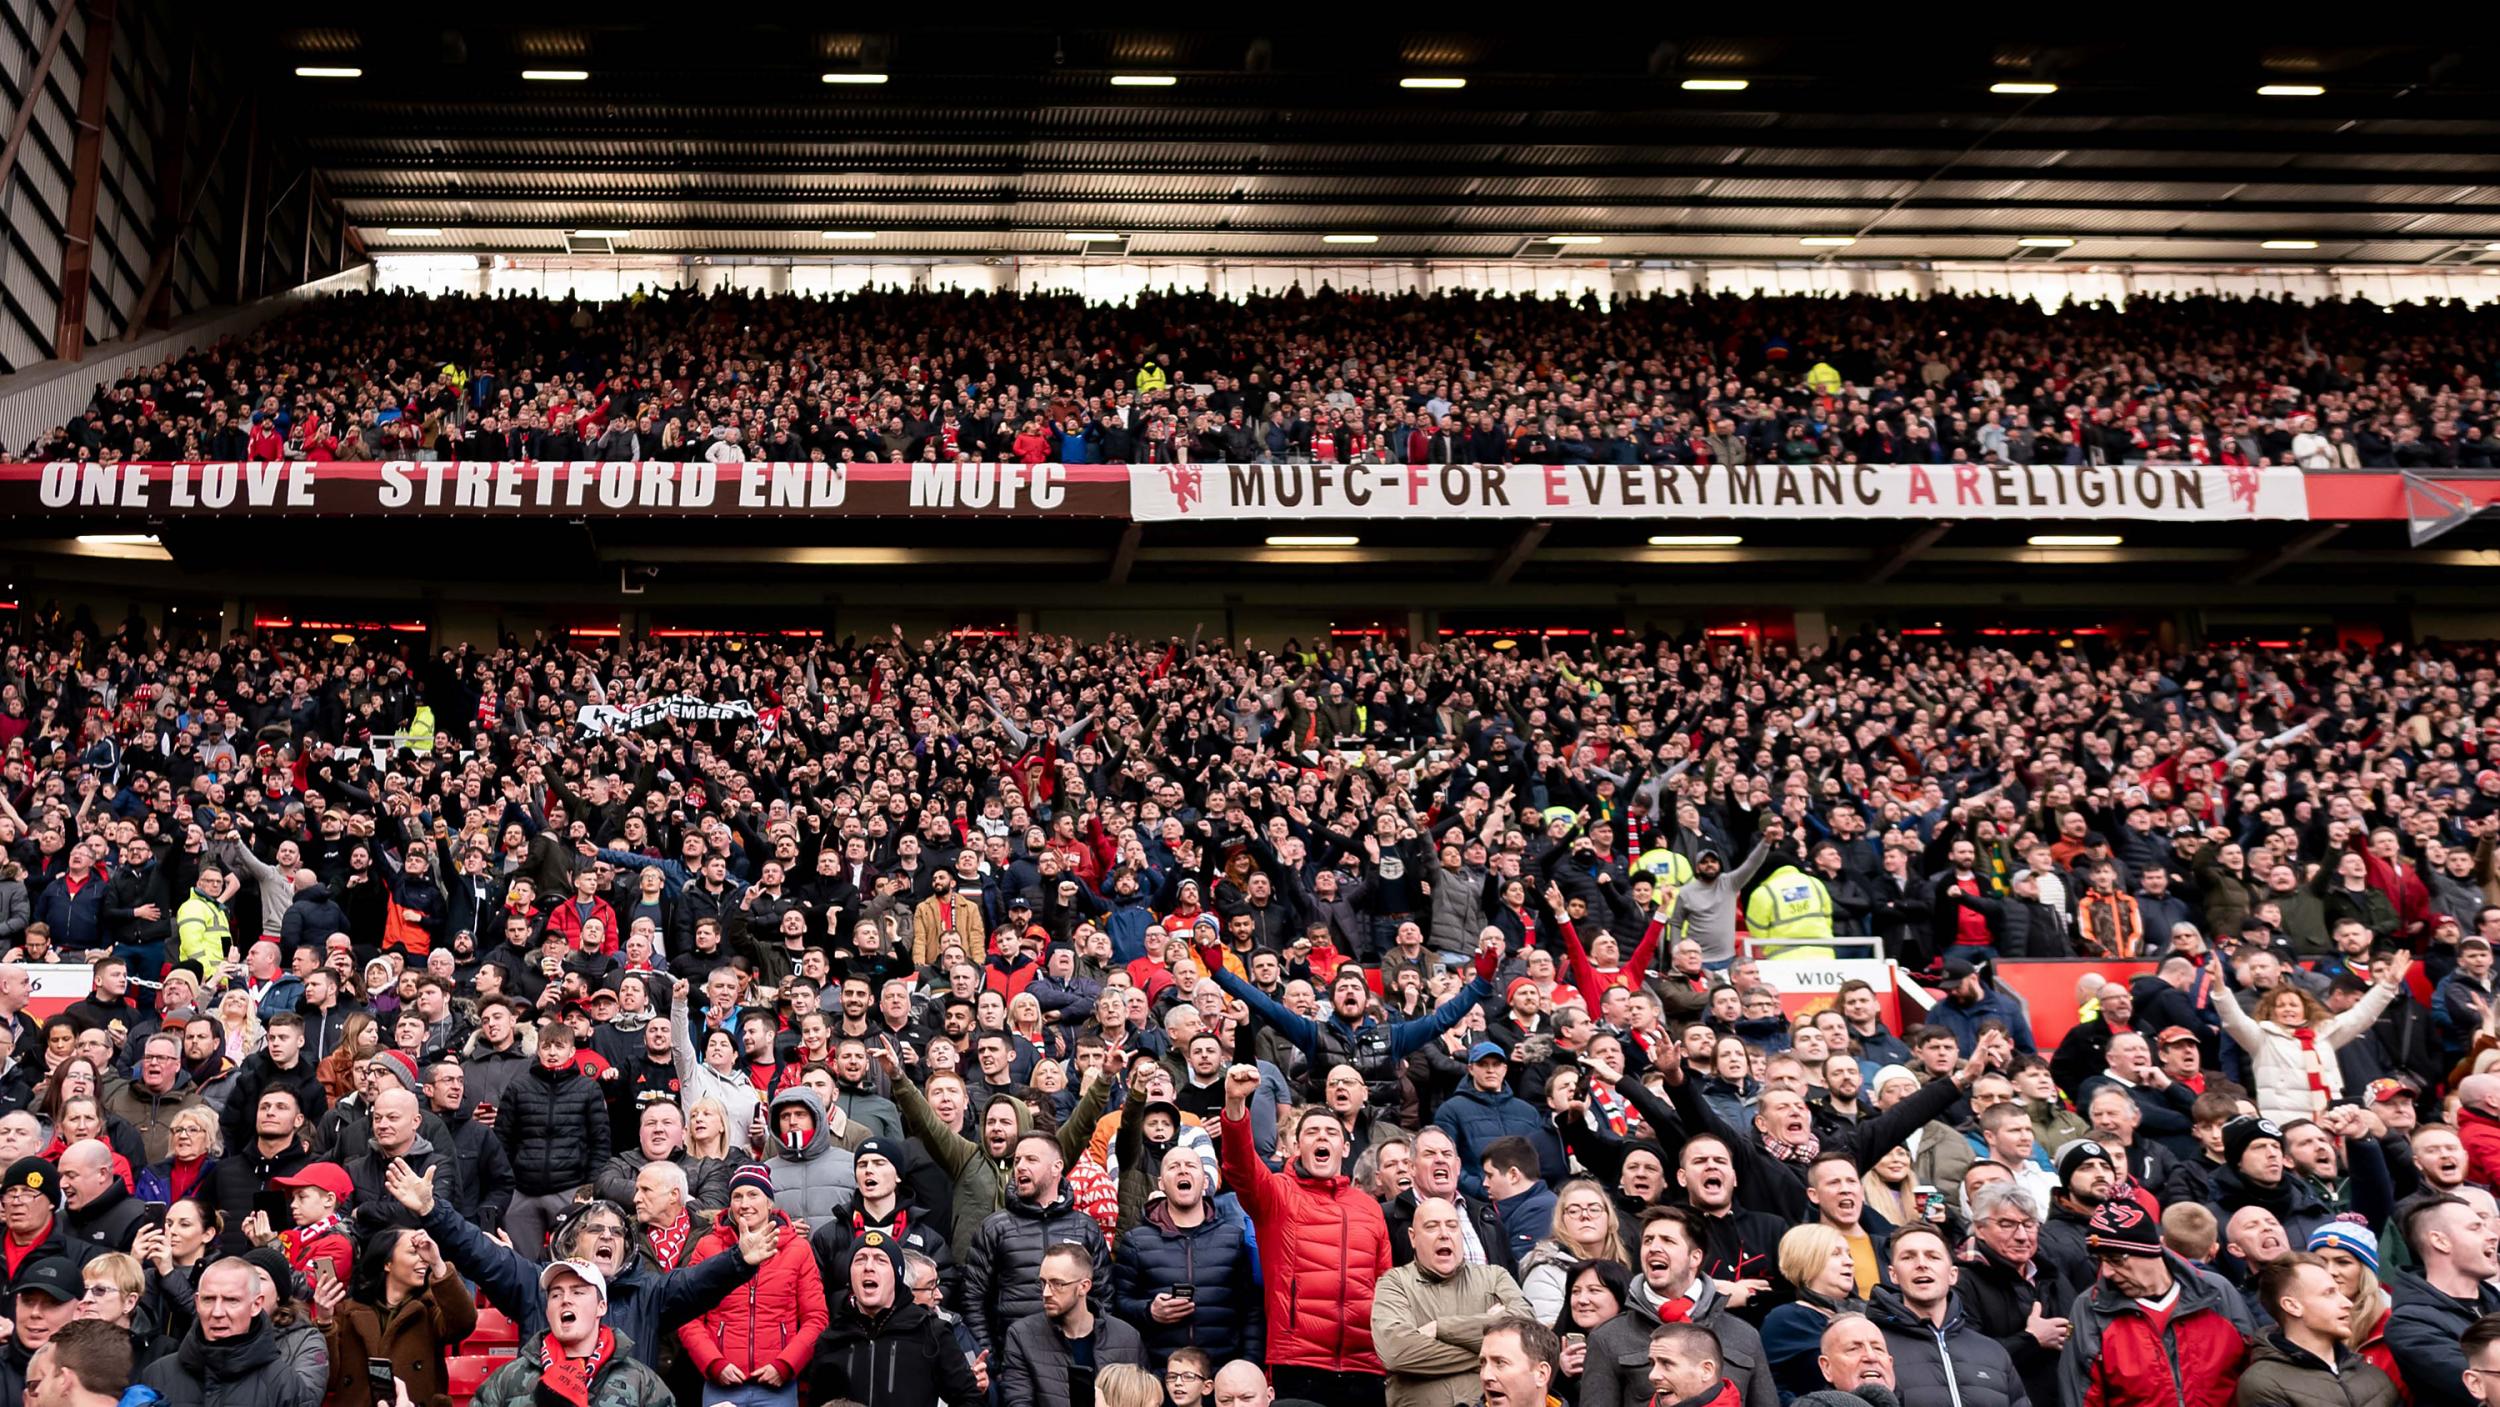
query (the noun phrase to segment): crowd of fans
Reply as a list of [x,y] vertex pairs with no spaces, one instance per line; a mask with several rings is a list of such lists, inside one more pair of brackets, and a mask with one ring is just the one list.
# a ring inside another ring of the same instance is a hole
[[606,304],[377,294],[324,298],[259,330],[103,385],[85,415],[27,448],[34,459],[245,460],[521,459],[998,460],[1123,463],[1288,460],[1469,463],[2153,462],[2336,467],[2495,467],[2500,455],[2489,384],[2500,357],[2493,315],[2459,306],[2136,297],[2124,308],[2076,302],[2051,315],[2027,300],[1944,296],[1922,299],[1659,296],[1563,302],[1450,293],[1391,297],[1322,291],[1229,300],[1201,294],[1148,294],[1117,308],[1066,297],[879,292],[815,299],[672,290]]
[[[135,1382],[175,1404],[451,1404],[450,1362],[490,1311],[518,1325],[519,1351],[461,1397],[505,1405],[1129,1404],[1666,1407],[2202,1407],[2219,1402],[2471,1407],[2500,1369],[2500,1019],[2494,1019],[2500,711],[2493,657],[2466,647],[2306,653],[2013,651],[1867,633],[1802,652],[1669,637],[1557,650],[1025,638],[546,642],[431,651],[323,637],[197,642],[30,609],[0,656],[0,1285],[8,1308],[0,1398],[100,1407]],[[1839,950],[1888,955],[1933,990],[1894,1011],[1862,981],[1791,1013],[1780,968]],[[2079,956],[2076,1024],[2046,1044],[1997,963]],[[590,732],[579,711],[682,693],[754,703],[760,716]],[[93,991],[37,1021],[27,964],[86,964]]]

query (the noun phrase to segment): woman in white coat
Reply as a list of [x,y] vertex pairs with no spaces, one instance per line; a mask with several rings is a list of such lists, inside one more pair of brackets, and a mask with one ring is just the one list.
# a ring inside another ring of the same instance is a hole
[[2374,984],[2354,1006],[2331,1017],[2315,999],[2288,981],[2254,997],[2255,1015],[2244,1010],[2238,998],[2226,989],[2217,989],[2213,997],[2226,1032],[2249,1056],[2253,1098],[2263,1116],[2280,1124],[2313,1118],[2344,1094],[2337,1049],[2366,1033],[2400,992],[2413,958],[2401,951],[2383,965]]

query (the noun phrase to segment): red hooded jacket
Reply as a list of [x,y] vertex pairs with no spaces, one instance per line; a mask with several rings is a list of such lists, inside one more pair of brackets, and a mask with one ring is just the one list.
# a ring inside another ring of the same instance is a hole
[[[711,1382],[723,1363],[734,1363],[750,1376],[767,1362],[778,1367],[784,1384],[799,1381],[813,1357],[817,1339],[830,1320],[823,1278],[807,1239],[785,1215],[773,1213],[779,1240],[775,1254],[717,1305],[679,1329],[680,1338],[694,1366]],[[685,1257],[689,1265],[723,1254],[738,1255],[736,1228],[726,1216]]]
[[1381,1205],[1341,1174],[1323,1179],[1271,1171],[1257,1155],[1248,1117],[1221,1119],[1218,1146],[1224,1185],[1233,1190],[1254,1224],[1263,1256],[1269,1364],[1377,1376],[1384,1372],[1370,1336],[1373,1285],[1393,1267],[1389,1235]]

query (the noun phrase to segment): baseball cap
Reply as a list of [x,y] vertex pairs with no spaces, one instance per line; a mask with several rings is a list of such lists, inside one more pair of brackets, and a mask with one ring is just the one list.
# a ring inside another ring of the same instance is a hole
[[82,1298],[84,1291],[82,1275],[66,1256],[47,1255],[34,1257],[25,1262],[11,1281],[12,1296],[33,1292],[45,1295],[59,1303],[75,1303]]
[[552,1262],[542,1269],[538,1282],[542,1291],[549,1288],[556,1275],[570,1273],[591,1286],[598,1294],[603,1304],[608,1298],[607,1278],[598,1268],[585,1260],[569,1259]]
[[2173,1025],[2162,1029],[2158,1035],[2157,1046],[2166,1046],[2181,1043],[2198,1044],[2198,1037],[2189,1028],[2179,1025]]
[[2393,1102],[2409,1098],[2413,1092],[2403,1081],[2393,1078],[2382,1078],[2370,1082],[2364,1089],[2369,1103]]
[[1509,1057],[1501,1046],[1491,1040],[1480,1040],[1472,1045],[1467,1052],[1466,1061],[1470,1065],[1487,1059],[1503,1060],[1507,1064]]
[[293,1175],[271,1178],[268,1185],[275,1187],[294,1188],[310,1187],[322,1189],[343,1202],[353,1194],[353,1184],[343,1167],[337,1163],[324,1161],[308,1164]]

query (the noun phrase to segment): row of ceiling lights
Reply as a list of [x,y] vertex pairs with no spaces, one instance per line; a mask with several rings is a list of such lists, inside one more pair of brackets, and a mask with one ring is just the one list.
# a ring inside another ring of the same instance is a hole
[[[2048,82],[2002,82],[1991,85],[1990,93],[2003,96],[2045,96],[2059,91],[2059,85]],[[1686,78],[1679,85],[1686,91],[1744,91],[1751,81],[1743,78]],[[1419,90],[1463,89],[1469,80],[1454,76],[1409,76],[1400,79],[1401,88]],[[822,82],[834,85],[882,85],[890,79],[886,72],[823,72]],[[2261,97],[2312,97],[2324,95],[2325,87],[2312,84],[2265,84],[2256,90]],[[1178,77],[1166,74],[1114,74],[1110,80],[1114,86],[1175,87]],[[328,79],[361,78],[361,67],[296,67],[297,77]],[[522,70],[523,79],[538,81],[584,81],[590,76],[587,70]],[[2047,249],[2072,248],[2077,240],[2061,236],[2029,236],[2016,239],[2019,247]],[[1858,242],[1856,236],[1822,235],[1802,237],[1799,245],[1811,248],[1846,248]],[[2316,240],[2280,239],[2261,241],[2262,250],[2303,251],[2319,248]],[[1322,243],[1345,245],[1378,243],[1380,236],[1365,234],[1322,235]],[[1553,235],[1546,242],[1560,246],[1602,243],[1603,235]],[[433,237],[442,233],[438,228],[402,227],[385,231],[392,237]],[[875,239],[874,231],[825,231],[822,238],[839,241]],[[1112,242],[1120,236],[1072,231],[1067,238],[1083,242]],[[629,231],[576,230],[576,237],[625,238]],[[2500,253],[2500,241],[2485,247]]]
[[[1739,92],[1749,89],[1751,80],[1739,77],[1691,77],[1680,80],[1682,90],[1696,92]],[[1411,90],[1459,90],[1469,86],[1467,77],[1443,75],[1409,75],[1398,80],[1401,88]],[[2011,81],[1990,84],[1989,93],[2001,96],[2047,96],[2061,91],[2057,82]],[[823,84],[845,86],[878,86],[890,82],[889,73],[869,71],[829,71],[821,74]],[[1112,86],[1165,88],[1178,85],[1177,74],[1121,73],[1109,77]],[[2269,83],[2256,88],[2257,96],[2283,98],[2323,96],[2327,90],[2323,85]],[[364,76],[361,66],[296,66],[294,76],[309,79],[354,79]],[[585,69],[523,69],[519,77],[531,81],[568,82],[587,81],[592,75]]]
[[[2036,534],[2025,539],[2030,547],[2056,549],[2109,548],[2123,545],[2124,537],[2117,534]],[[1746,539],[1738,534],[1678,534],[1649,536],[1646,545],[1661,548],[1684,549],[1723,548],[1741,546]],[[1276,548],[1347,548],[1361,545],[1361,537],[1352,535],[1305,535],[1268,535],[1264,544]]]

